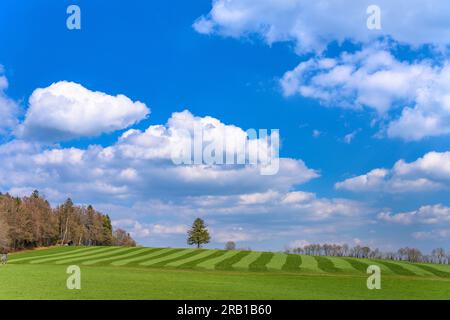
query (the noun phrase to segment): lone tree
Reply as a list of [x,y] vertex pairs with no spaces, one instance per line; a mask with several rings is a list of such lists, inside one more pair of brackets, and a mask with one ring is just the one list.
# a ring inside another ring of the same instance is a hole
[[225,246],[225,250],[236,250],[236,243],[232,241],[228,241]]
[[200,248],[202,244],[206,244],[210,242],[210,236],[206,226],[203,220],[199,218],[197,218],[194,222],[191,228],[188,232],[188,236],[187,243],[190,245],[197,245],[197,248]]

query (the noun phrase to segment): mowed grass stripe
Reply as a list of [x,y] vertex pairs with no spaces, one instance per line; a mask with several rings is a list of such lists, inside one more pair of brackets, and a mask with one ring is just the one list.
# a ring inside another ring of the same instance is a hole
[[250,252],[250,254],[249,254],[244,257],[239,261],[232,266],[233,269],[238,270],[249,270],[249,268],[250,264],[256,261],[262,254],[261,252]]
[[169,267],[179,267],[183,265],[188,265],[192,263],[194,263],[194,267],[197,263],[203,262],[205,258],[207,259],[214,255],[220,251],[214,250],[203,250],[200,254],[186,258],[168,263],[166,266]]
[[108,257],[99,259],[89,260],[82,262],[82,265],[105,265],[109,264],[109,262],[131,257],[134,257],[143,253],[147,253],[156,249],[148,248],[131,248],[129,252],[120,254],[121,255],[115,255],[111,257]]
[[446,278],[450,278],[450,273],[440,270],[437,269],[427,265],[419,264],[417,264],[413,265],[424,270],[436,276]]
[[232,251],[227,251],[225,254],[212,259],[209,259],[203,262],[198,264],[197,267],[200,268],[210,270],[214,270],[216,265],[217,264],[237,254],[238,252],[239,251],[230,250]]
[[87,247],[67,247],[59,246],[57,247],[47,248],[27,250],[26,251],[14,252],[10,254],[9,261],[16,261],[18,262],[32,259],[42,257],[44,257],[56,254],[66,254],[72,251],[85,250]]
[[335,267],[335,266],[331,260],[327,258],[319,256],[314,256],[318,264],[319,269],[320,269],[325,272],[331,273],[335,273],[340,271],[339,269]]
[[[159,262],[151,264],[150,266],[153,267],[163,267],[172,262],[179,261],[181,260],[182,261],[189,258],[198,256],[200,254],[208,250],[205,250],[195,249],[191,251],[191,250],[188,249],[183,252],[182,251],[183,255],[174,257],[174,258],[169,259],[165,259]],[[188,251],[189,250],[189,252],[185,252]]]
[[[138,263],[139,266],[148,266],[168,259],[172,259],[179,256],[184,255],[187,249],[172,249],[174,250],[164,253],[162,253],[159,255],[142,262]],[[192,250],[194,249],[189,249]]]
[[324,272],[320,269],[319,269],[317,260],[312,256],[306,255],[300,255],[302,260],[301,266],[300,266],[303,271],[316,272]]
[[139,262],[147,260],[150,258],[173,253],[171,252],[178,249],[164,248],[155,248],[148,252],[143,252],[140,254],[131,258],[123,259],[118,260],[111,263],[110,265],[113,266],[120,266],[137,265]]
[[267,264],[271,261],[275,254],[271,252],[263,252],[256,260],[249,265],[249,270],[251,271],[255,271],[259,272],[264,271],[268,271]]
[[281,269],[285,263],[288,255],[284,253],[275,253],[271,260],[266,266],[268,270],[281,270]]
[[417,275],[422,276],[432,276],[435,274],[428,272],[428,271],[418,267],[415,265],[411,263],[402,261],[388,261],[391,263],[396,264],[412,272]]
[[190,269],[198,267],[200,264],[211,261],[212,260],[216,260],[221,257],[227,253],[227,251],[222,250],[220,251],[215,251],[215,252],[204,257],[194,257],[197,258],[188,262],[184,262],[176,267],[180,268]]
[[110,250],[110,248],[108,247],[95,247],[90,250],[84,251],[80,253],[72,253],[56,257],[48,257],[48,258],[32,260],[30,263],[32,264],[36,264],[52,262],[62,259],[87,256],[99,253]]
[[122,253],[122,252],[130,250],[128,247],[124,247],[120,248],[117,248],[111,249],[101,253],[95,253],[91,255],[80,257],[73,257],[65,259],[55,261],[55,264],[61,265],[59,264],[76,263],[80,263],[84,261],[90,260],[94,258],[109,257]]
[[[50,257],[65,256],[68,254],[68,250],[62,250],[62,249],[55,252],[57,253],[45,254],[32,254],[33,252],[19,254],[15,254],[9,259],[9,263],[15,263],[29,261],[31,260],[45,258]],[[98,247],[90,247],[88,248],[80,248],[72,250],[69,250],[72,253],[78,253],[90,250],[97,248]],[[45,253],[48,251],[43,249],[41,253]],[[23,255],[27,255],[24,258]],[[18,258],[15,257],[18,256]]]
[[381,260],[376,260],[376,263],[384,265],[389,268],[392,272],[398,275],[409,276],[415,276],[417,275],[413,272],[409,270],[398,264]]
[[237,263],[252,252],[248,251],[242,251],[237,253],[236,253],[232,256],[222,261],[215,265],[215,269],[218,270],[233,270],[233,265]]
[[359,270],[354,269],[352,265],[347,261],[343,259],[340,257],[333,257],[327,256],[326,258],[330,260],[339,271],[349,273],[357,273],[358,271]]
[[360,260],[352,258],[341,258],[346,261],[356,270],[363,273],[366,273],[369,266],[369,264],[360,261]]
[[302,263],[302,256],[295,254],[288,254],[285,263],[282,267],[281,270],[291,272],[296,272],[300,271],[300,267]]
[[450,265],[436,264],[425,264],[423,265],[427,265],[435,269],[448,273],[450,273]]

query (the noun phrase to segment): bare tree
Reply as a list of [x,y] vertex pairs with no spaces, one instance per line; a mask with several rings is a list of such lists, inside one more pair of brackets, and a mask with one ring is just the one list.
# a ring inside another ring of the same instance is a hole
[[108,216],[96,211],[91,205],[87,208],[80,206],[76,206],[69,198],[64,204],[57,206],[54,210],[50,205],[39,193],[38,191],[34,191],[30,197],[17,198],[6,194],[0,194],[0,247],[8,247],[13,250],[62,244],[87,245],[111,245],[113,242],[113,230]]
[[442,248],[437,248],[433,250],[431,254],[436,259],[436,263],[442,264],[445,263],[446,255],[446,253],[444,249]]
[[225,245],[225,250],[236,250],[236,243],[232,241],[228,241]]

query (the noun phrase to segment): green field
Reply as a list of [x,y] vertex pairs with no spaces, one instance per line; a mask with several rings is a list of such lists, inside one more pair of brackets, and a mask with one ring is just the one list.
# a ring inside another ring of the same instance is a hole
[[[8,265],[0,267],[0,299],[234,299],[450,299],[450,266],[437,266],[429,264],[413,264],[404,262],[330,257],[317,257],[279,253],[263,252],[157,248],[81,247],[60,247],[48,249],[24,252],[11,255]],[[366,284],[367,277],[366,270],[367,266],[377,264],[382,269],[382,290],[368,290]],[[68,275],[66,271],[68,265],[78,265],[81,269],[81,290],[67,290],[66,283]]]

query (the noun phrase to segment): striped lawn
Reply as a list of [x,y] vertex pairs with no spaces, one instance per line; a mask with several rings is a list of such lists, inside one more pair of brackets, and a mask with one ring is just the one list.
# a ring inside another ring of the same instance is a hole
[[257,259],[250,264],[248,268],[249,268],[250,271],[268,271],[267,264],[271,261],[274,256],[274,253],[270,252],[263,252]]
[[289,255],[288,255],[284,265],[282,266],[281,270],[288,272],[298,272],[301,270],[300,267],[302,264],[303,260],[301,255],[295,254],[291,254]]
[[386,265],[378,262],[378,260],[365,259],[357,258],[350,258],[352,259],[365,264],[367,265],[366,269],[362,272],[366,273],[367,271],[367,267],[371,265],[375,265],[379,267],[380,267],[381,273],[384,275],[395,275],[396,273],[390,268]]
[[352,266],[352,268],[362,273],[366,273],[369,266],[369,264],[358,259],[357,259],[345,257],[341,259],[345,261],[348,263]]
[[204,251],[202,250],[197,249],[193,249],[191,250],[188,249],[181,252],[179,252],[184,254],[180,255],[176,255],[172,258],[164,259],[161,261],[154,263],[153,263],[149,266],[156,267],[163,267],[172,262],[174,262],[194,257],[196,257]]
[[233,265],[237,264],[240,261],[247,256],[251,254],[251,252],[249,251],[240,251],[225,260],[223,260],[214,266],[216,270],[233,270]]
[[406,276],[412,276],[416,275],[416,274],[408,269],[405,268],[403,264],[396,263],[392,261],[377,260],[375,261],[374,259],[374,264],[381,265],[385,266],[393,272],[394,274]]
[[31,264],[50,263],[62,259],[78,257],[90,256],[92,255],[111,250],[111,248],[107,247],[95,247],[90,250],[88,250],[78,253],[72,253],[55,257],[55,256],[42,259],[42,258],[37,259],[30,262]]
[[436,276],[446,278],[450,278],[450,269],[448,266],[440,265],[420,264],[415,264],[415,266],[430,273],[431,273]]
[[281,270],[282,267],[285,263],[288,255],[284,253],[275,253],[271,260],[270,261],[266,266],[269,271],[272,270]]
[[112,266],[116,266],[135,265],[142,261],[145,261],[152,258],[153,257],[157,257],[170,254],[177,250],[178,249],[162,248],[157,248],[153,249],[148,252],[144,252],[137,256],[130,258],[118,260],[111,263]]
[[[87,251],[95,249],[97,247],[82,248],[78,248],[71,250],[64,250],[62,249],[66,247],[59,247],[60,250],[52,249],[46,250],[21,253],[13,255],[9,260],[10,263],[15,263],[22,262],[39,259],[40,258],[54,257],[61,256],[65,256],[69,254],[68,251],[72,253],[78,253]],[[54,252],[56,253],[48,253],[48,251]]]
[[319,269],[317,261],[313,256],[304,255],[301,255],[302,260],[302,264],[300,266],[303,271],[314,272],[323,272]]
[[215,269],[216,264],[217,264],[237,254],[239,252],[235,251],[229,251],[225,253],[225,254],[215,258],[207,260],[197,265],[198,268],[202,268],[206,269],[211,270]]
[[93,258],[97,259],[98,258],[115,256],[124,252],[129,251],[129,248],[125,247],[120,248],[112,249],[111,250],[86,256],[80,257],[72,257],[65,259],[55,261],[55,264],[65,264],[78,263],[82,263],[83,261],[87,261],[93,259]]
[[421,268],[414,264],[406,262],[390,261],[389,260],[390,263],[397,264],[404,268],[405,269],[410,271],[416,275],[425,276],[431,276],[434,274]]
[[100,265],[98,264],[106,265],[112,262],[126,258],[133,257],[134,257],[143,253],[147,253],[152,250],[155,250],[151,248],[131,248],[125,253],[124,253],[110,257],[103,258],[99,259],[90,259],[81,263],[83,265]]
[[330,273],[334,273],[339,271],[339,269],[337,269],[331,260],[326,257],[318,256],[314,256],[318,264],[319,269],[325,272]]
[[450,273],[450,265],[434,264],[416,264],[414,265],[421,266],[428,266],[432,268],[446,273]]
[[231,266],[233,269],[240,270],[249,270],[249,268],[250,264],[254,262],[260,257],[262,253],[260,252],[251,252],[251,253],[245,256],[239,261]]
[[327,257],[334,265],[339,271],[349,273],[357,273],[360,271],[359,270],[355,268],[347,261],[342,258],[338,257]]
[[139,263],[139,266],[149,266],[168,260],[172,260],[172,259],[180,257],[191,251],[195,251],[197,249],[174,249],[170,254],[162,256],[155,257],[148,259],[145,261]]
[[267,252],[242,251],[232,250],[183,249],[161,248],[98,247],[58,247],[42,250],[29,251],[11,255],[9,262],[13,264],[29,263],[34,264],[72,264],[114,266],[153,267],[166,267],[183,269],[234,270],[258,272],[277,271],[285,272],[346,273],[361,273],[366,274],[369,265],[376,265],[381,268],[382,274],[391,275],[450,278],[450,267],[446,265],[422,264],[387,260],[361,259],[346,257],[334,257],[314,256]]
[[189,269],[198,268],[203,268],[198,266],[208,264],[215,261],[220,261],[217,259],[221,259],[227,252],[228,251],[222,250],[219,251],[215,251],[211,254],[201,258],[198,256],[196,257],[197,259],[187,262],[185,262],[177,267],[181,268],[185,268]]
[[196,255],[182,259],[181,259],[171,262],[165,265],[168,267],[179,267],[184,265],[191,266],[189,265],[195,266],[197,263],[194,262],[199,261],[198,264],[199,263],[205,259],[209,257],[211,257],[215,255],[221,251],[215,250],[203,250],[197,255]]

